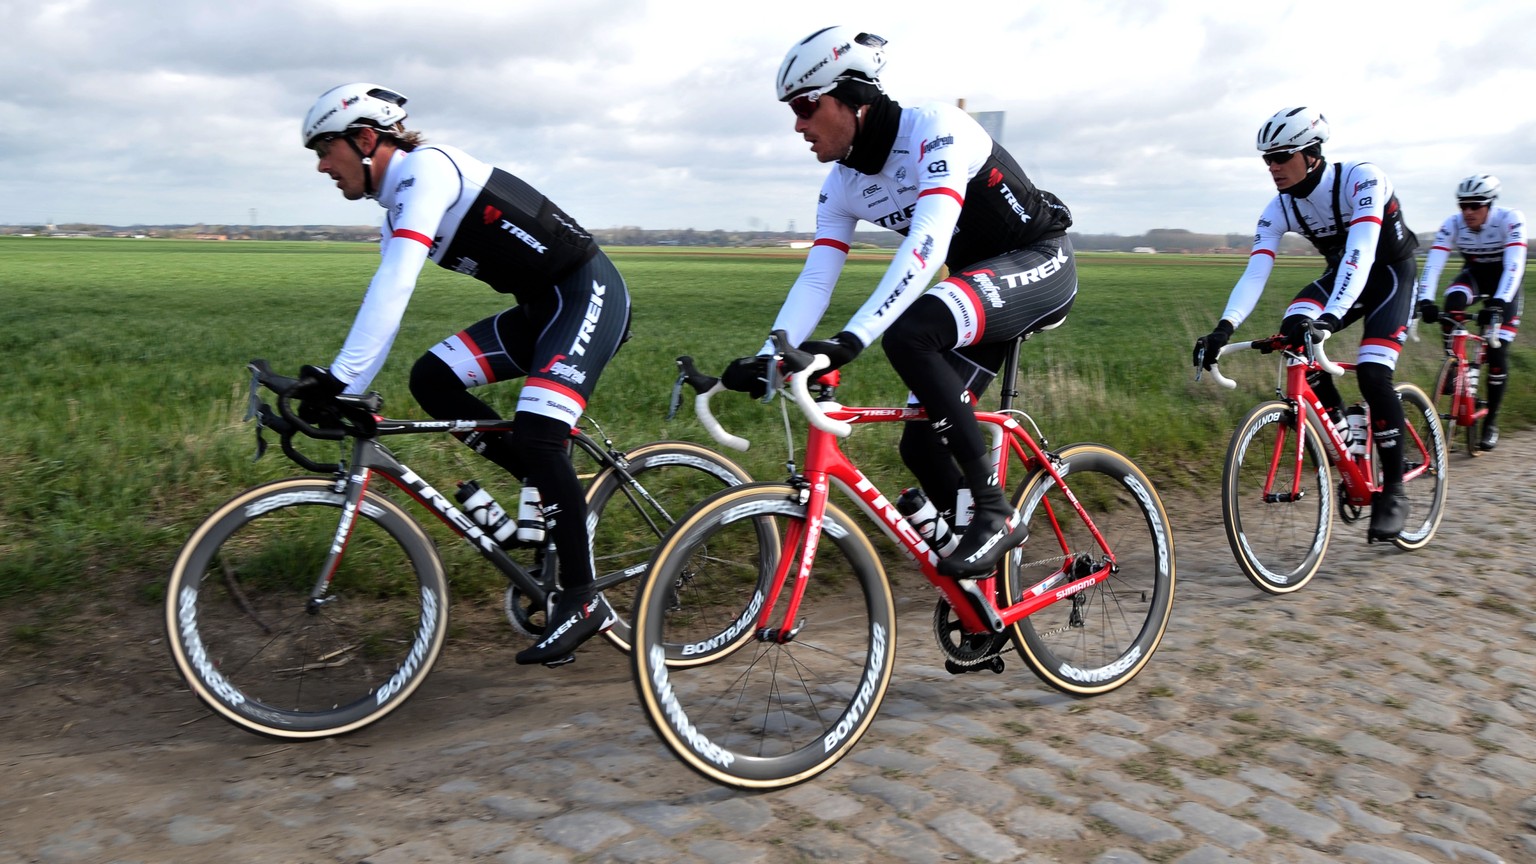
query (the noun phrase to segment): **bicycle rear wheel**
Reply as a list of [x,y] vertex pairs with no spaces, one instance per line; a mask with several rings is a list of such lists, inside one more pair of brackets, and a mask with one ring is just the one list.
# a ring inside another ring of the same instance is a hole
[[[895,652],[895,611],[886,576],[870,542],[845,512],[831,504],[813,536],[796,488],[783,483],[755,483],[720,492],[686,515],[658,549],[651,570],[642,580],[635,608],[636,649],[631,656],[641,706],[663,742],[690,768],[715,782],[743,789],[780,788],[807,780],[835,765],[868,729],[888,688]],[[754,568],[736,568],[721,550],[755,547],[758,542],[754,519],[773,519],[784,539],[785,569],[791,568],[805,542],[817,544],[813,575],[786,574],[774,608],[781,610],[796,591],[803,591],[800,609],[789,633],[761,630],[759,618],[768,598]],[[733,638],[715,616],[737,614],[734,627],[749,637],[730,652],[715,651],[715,643]],[[681,645],[685,657],[708,655],[710,661],[679,666],[667,660],[672,645]],[[678,603],[678,578],[693,572]]]
[[[1461,422],[1456,410],[1466,395],[1467,379],[1465,375],[1460,374],[1460,364],[1455,357],[1447,357],[1440,367],[1440,372],[1435,377],[1434,401],[1436,414],[1440,415],[1440,424],[1447,434],[1454,435]],[[1466,436],[1467,455],[1475,459],[1483,453],[1477,449],[1477,423],[1470,423],[1461,427]]]
[[[1304,447],[1297,449],[1301,421],[1290,404],[1277,400],[1259,404],[1246,415],[1233,435],[1224,463],[1222,497],[1225,533],[1241,570],[1256,587],[1271,594],[1288,594],[1305,586],[1318,571],[1330,539],[1334,505],[1328,461],[1316,428],[1308,426]],[[1299,486],[1293,490],[1292,482],[1297,476],[1299,458]]]
[[448,594],[441,562],[430,539],[410,516],[391,500],[373,492],[365,494],[324,602],[316,606],[309,600],[341,520],[344,499],[329,478],[308,477],[276,481],[246,490],[219,508],[194,531],[173,564],[166,595],[165,620],[172,659],[193,693],[225,720],[257,734],[284,739],[306,739],[353,732],[388,715],[414,693],[436,661],[447,631]]
[[1063,487],[1039,468],[1019,485],[1013,499],[1029,529],[1029,542],[1007,555],[1001,568],[1003,595],[1015,603],[1032,589],[1041,594],[1102,569],[1110,561],[1091,531],[1096,528],[1114,561],[1109,578],[1063,599],[1013,624],[1011,630],[1019,653],[1033,672],[1053,688],[1077,695],[1091,695],[1119,688],[1141,670],[1157,647],[1170,617],[1175,585],[1175,569],[1172,530],[1165,511],[1149,479],[1120,453],[1097,444],[1076,444],[1059,450],[1057,470],[1093,521],[1091,526],[1078,516]]
[[[1404,550],[1420,549],[1432,539],[1442,518],[1447,489],[1448,465],[1447,445],[1437,408],[1420,388],[1410,383],[1400,383],[1395,388],[1401,401],[1405,417],[1405,436],[1402,443],[1406,482],[1404,486],[1410,505],[1408,521],[1403,531],[1391,541]],[[1473,425],[1468,427],[1469,445],[1476,445]]]
[[[596,582],[620,618],[604,635],[623,652],[632,648],[633,589],[647,570],[656,547],[678,519],[705,498],[722,489],[751,482],[751,477],[737,463],[707,448],[687,442],[665,441],[644,445],[625,455],[624,471],[610,465],[594,476],[587,489],[588,523],[593,545]],[[765,580],[777,555],[778,539],[772,519],[752,520],[757,542],[743,547],[741,565],[755,568]],[[681,646],[668,646],[669,659],[682,660]],[[686,583],[696,575],[687,571],[678,576]],[[734,646],[720,643],[716,650],[729,650]]]

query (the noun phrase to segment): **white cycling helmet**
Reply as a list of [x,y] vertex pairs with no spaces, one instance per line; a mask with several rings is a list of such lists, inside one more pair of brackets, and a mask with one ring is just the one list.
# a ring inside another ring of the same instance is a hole
[[1314,145],[1320,145],[1329,139],[1329,126],[1324,116],[1317,110],[1305,107],[1296,107],[1281,110],[1271,117],[1259,130],[1256,144],[1259,151],[1266,153],[1293,153]]
[[1496,176],[1485,174],[1470,176],[1462,180],[1458,186],[1456,196],[1459,202],[1490,204],[1497,199],[1500,188],[1500,182]]
[[817,96],[830,91],[843,81],[866,81],[878,87],[878,77],[885,64],[885,39],[850,27],[834,26],[819,30],[794,45],[785,56],[776,79],[776,96],[779,101],[788,101],[799,95],[811,93]]
[[403,121],[407,116],[404,106],[407,100],[403,95],[375,84],[360,82],[335,87],[321,95],[307,114],[301,130],[303,144],[307,149],[321,136],[341,134],[350,129],[367,126],[388,129]]

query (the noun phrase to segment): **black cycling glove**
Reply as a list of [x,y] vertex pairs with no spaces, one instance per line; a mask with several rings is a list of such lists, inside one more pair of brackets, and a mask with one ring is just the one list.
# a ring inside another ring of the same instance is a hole
[[1235,328],[1227,319],[1221,319],[1210,334],[1197,339],[1194,346],[1192,363],[1207,370],[1217,363],[1220,351],[1228,342]]
[[768,380],[768,365],[771,359],[768,354],[739,358],[730,362],[720,376],[721,383],[728,389],[746,393],[754,399],[760,399],[766,395]]

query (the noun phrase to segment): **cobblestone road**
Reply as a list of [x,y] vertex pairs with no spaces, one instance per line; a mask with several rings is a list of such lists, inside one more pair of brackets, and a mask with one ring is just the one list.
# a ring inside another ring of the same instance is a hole
[[293,746],[254,738],[216,720],[176,685],[160,646],[147,653],[155,673],[126,672],[104,655],[95,676],[8,664],[1,672],[0,862],[564,862],[978,861],[983,862],[1365,862],[1536,862],[1536,603],[1527,531],[1536,510],[1536,436],[1525,435],[1477,461],[1455,453],[1449,510],[1436,542],[1418,554],[1365,544],[1360,526],[1339,526],[1323,573],[1296,597],[1263,596],[1237,573],[1222,535],[1218,500],[1176,510],[1179,589],[1168,635],[1147,669],[1123,690],[1087,701],[1046,690],[1017,660],[1004,673],[949,676],[928,635],[932,596],[905,588],[899,666],[879,720],[850,757],[819,779],[787,791],[754,795],[717,788],[676,763],[643,722],[620,654],[588,648],[576,665],[555,671],[513,668],[514,643],[475,653],[449,647],[440,666],[412,702],[380,725],[345,739]]

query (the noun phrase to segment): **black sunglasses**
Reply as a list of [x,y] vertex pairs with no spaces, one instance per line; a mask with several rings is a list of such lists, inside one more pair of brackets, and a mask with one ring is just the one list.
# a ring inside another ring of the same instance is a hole
[[1271,152],[1262,154],[1263,161],[1269,165],[1276,165],[1283,164],[1290,161],[1299,151],[1290,151],[1288,152]]

